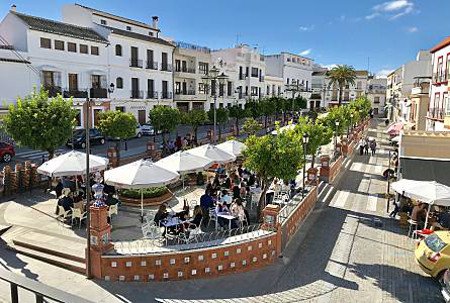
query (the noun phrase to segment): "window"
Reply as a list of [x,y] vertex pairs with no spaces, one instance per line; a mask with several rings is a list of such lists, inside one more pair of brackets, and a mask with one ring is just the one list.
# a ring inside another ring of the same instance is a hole
[[122,56],[122,46],[120,44],[116,44],[115,49],[116,56]]
[[119,89],[123,89],[123,78],[119,77],[117,78],[116,79],[116,88]]
[[69,91],[71,92],[75,92],[78,91],[78,76],[77,74],[69,73],[68,76]]
[[126,30],[131,31],[132,30],[131,26],[126,26]]
[[103,19],[100,20],[100,21],[102,25],[106,25],[107,23],[107,21]]
[[287,78],[287,82],[285,83],[289,84],[289,78]]
[[203,62],[199,62],[199,70],[201,74],[207,74],[209,70],[209,66],[208,63]]
[[180,72],[181,70],[181,61],[177,59],[175,61],[175,70],[176,72]]
[[44,71],[42,72],[43,78],[42,76],[43,82],[43,86],[45,87],[49,87],[54,86],[54,75],[52,71]]
[[254,77],[258,77],[259,73],[258,68],[254,68],[254,66],[251,70],[251,76]]
[[123,106],[116,106],[116,111],[125,112],[125,107]]
[[76,126],[80,127],[82,126],[81,119],[81,111],[80,109],[76,109],[76,116],[75,118],[76,122]]
[[153,36],[154,35],[153,32],[150,31],[149,34],[149,36]]
[[251,95],[254,96],[258,96],[258,87],[256,87],[252,86],[251,89]]
[[64,50],[64,41],[59,40],[55,40],[54,43],[54,48],[57,50]]
[[229,81],[227,83],[227,95],[230,96],[232,95],[232,83],[233,82]]
[[51,49],[51,40],[46,38],[42,38],[41,36],[40,40],[40,44],[41,48],[44,48]]
[[87,54],[88,54],[88,45],[82,44],[80,44],[79,49],[80,49],[80,53]]
[[67,46],[68,48],[69,53],[70,52],[75,52],[77,51],[77,47],[76,43],[70,42],[69,41]]
[[180,94],[181,92],[181,82],[175,82],[175,92],[176,94]]
[[380,103],[380,98],[381,97],[377,96],[375,97],[374,98],[374,103],[376,104]]
[[91,46],[91,54],[94,55],[99,55],[99,48],[96,46]]

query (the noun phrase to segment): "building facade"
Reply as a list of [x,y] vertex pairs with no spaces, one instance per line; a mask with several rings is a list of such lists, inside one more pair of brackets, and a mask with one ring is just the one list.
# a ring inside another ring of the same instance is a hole
[[264,93],[266,97],[281,97],[285,95],[284,91],[285,91],[284,79],[281,77],[266,75],[264,79],[264,82],[266,87]]
[[386,102],[386,93],[387,79],[377,79],[372,76],[369,78],[368,82],[367,97],[370,101],[372,105],[373,115],[384,115],[384,113]]
[[448,37],[442,41],[430,50],[432,57],[432,77],[430,91],[430,102],[427,117],[427,130],[434,131],[450,130],[449,78],[450,78],[450,37]]

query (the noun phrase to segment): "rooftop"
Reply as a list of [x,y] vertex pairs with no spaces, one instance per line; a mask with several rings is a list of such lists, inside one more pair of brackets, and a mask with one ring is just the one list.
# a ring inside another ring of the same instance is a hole
[[140,40],[156,43],[168,46],[175,47],[175,45],[170,42],[163,39],[159,38],[130,31],[119,29],[112,27],[102,25],[102,28],[103,27],[109,30],[113,33],[119,35]]
[[87,27],[83,27],[61,22],[28,15],[20,13],[15,12],[11,12],[27,24],[30,29],[45,32],[67,36],[85,40],[104,43],[108,43],[108,40],[107,40],[92,29]]
[[432,48],[431,48],[430,52],[433,53],[449,45],[450,45],[450,36],[447,37],[439,43]]

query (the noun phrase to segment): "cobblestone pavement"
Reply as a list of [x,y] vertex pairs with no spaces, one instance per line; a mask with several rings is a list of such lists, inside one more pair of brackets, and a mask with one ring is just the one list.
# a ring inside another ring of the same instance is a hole
[[[335,302],[409,302],[413,303],[442,302],[438,285],[430,278],[424,275],[414,261],[413,253],[414,245],[411,239],[406,237],[406,231],[400,228],[395,220],[388,218],[386,211],[386,201],[378,196],[385,191],[385,182],[381,180],[380,175],[387,163],[387,150],[382,146],[375,156],[355,156],[327,199],[319,203],[276,264],[251,272],[225,276],[213,279],[152,283],[126,283],[83,280],[83,277],[46,264],[10,253],[0,255],[5,266],[15,267],[14,271],[20,272],[50,285],[81,296],[96,302],[150,302],[156,297],[161,302],[308,302],[314,303]],[[369,130],[369,135],[377,138],[379,143],[384,139],[381,125],[376,133],[374,128]],[[0,283],[0,299],[2,291]]]

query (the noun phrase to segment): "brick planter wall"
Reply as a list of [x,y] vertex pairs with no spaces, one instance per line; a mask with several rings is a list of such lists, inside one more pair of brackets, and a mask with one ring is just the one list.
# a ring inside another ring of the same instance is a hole
[[314,207],[318,199],[318,191],[317,186],[314,186],[310,192],[306,196],[302,202],[298,204],[296,208],[282,224],[281,226],[282,234],[282,251],[286,247],[292,237],[297,231],[302,223],[303,223],[307,216]]
[[332,163],[330,167],[328,179],[328,183],[332,183],[333,181],[340,171],[342,167],[343,161],[343,157],[342,155],[338,157],[335,162]]
[[277,249],[277,242],[280,237],[280,232],[272,232],[272,233],[253,239],[249,239],[244,242],[202,249],[191,250],[168,253],[128,256],[105,255],[101,256],[101,277],[97,277],[105,280],[116,281],[139,281],[143,282],[177,280],[211,277],[240,272],[244,272],[257,269],[272,263],[276,260],[280,252]]
[[[159,197],[151,198],[144,198],[143,201],[143,205],[146,206],[155,206],[159,205],[164,202],[168,201],[173,198],[173,194],[169,191],[168,190],[165,194]],[[119,200],[125,205],[131,206],[140,207],[141,203],[141,199],[139,198],[132,198],[126,197],[122,195],[119,195]]]

